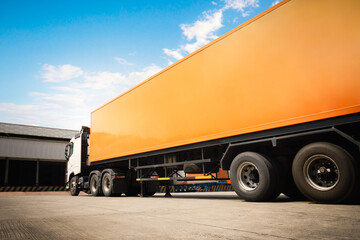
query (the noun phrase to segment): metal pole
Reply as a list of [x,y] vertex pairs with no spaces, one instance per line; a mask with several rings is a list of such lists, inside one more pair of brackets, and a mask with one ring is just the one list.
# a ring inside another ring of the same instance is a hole
[[[137,178],[141,178],[142,177],[138,174],[140,174],[138,170],[136,170]],[[139,167],[139,159],[137,159],[137,167]]]
[[6,186],[8,185],[8,181],[9,167],[9,159],[7,158],[4,160],[6,161],[5,172],[4,185]]
[[35,182],[36,186],[39,186],[39,160],[37,160],[36,163],[36,184]]
[[165,197],[172,197],[171,193],[170,192],[170,181],[166,181],[165,185],[166,183],[165,194],[166,192]]
[[[65,187],[67,185],[68,173],[67,168],[68,170],[68,161],[66,161],[65,165],[64,174],[65,172],[64,177],[64,181]],[[69,180],[70,182],[70,179]]]
[[140,190],[140,197],[144,197],[145,196],[144,191],[145,190],[144,187],[145,189],[144,183],[142,180],[140,183],[141,190],[140,188],[141,192]]

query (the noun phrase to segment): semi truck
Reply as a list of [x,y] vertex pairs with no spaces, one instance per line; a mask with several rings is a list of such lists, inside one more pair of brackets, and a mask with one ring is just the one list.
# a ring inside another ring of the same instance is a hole
[[160,185],[168,186],[179,181],[227,181],[227,175],[219,175],[219,170],[228,171],[232,187],[239,197],[248,201],[270,201],[282,193],[294,198],[303,196],[312,201],[326,203],[336,203],[357,199],[359,194],[360,120],[360,0],[284,0],[173,64],[97,109],[91,113],[91,130],[85,126],[66,146],[65,154],[67,159],[67,181],[71,195],[78,195],[80,191],[90,191],[93,196],[103,195],[152,196]]

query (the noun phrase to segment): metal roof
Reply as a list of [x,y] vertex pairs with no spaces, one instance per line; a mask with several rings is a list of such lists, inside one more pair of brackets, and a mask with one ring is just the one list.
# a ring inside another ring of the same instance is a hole
[[66,139],[70,139],[75,136],[75,134],[79,132],[80,131],[64,129],[53,128],[43,127],[24,125],[17,124],[3,123],[0,122],[0,133],[9,134],[20,135],[31,136],[44,137],[53,138]]

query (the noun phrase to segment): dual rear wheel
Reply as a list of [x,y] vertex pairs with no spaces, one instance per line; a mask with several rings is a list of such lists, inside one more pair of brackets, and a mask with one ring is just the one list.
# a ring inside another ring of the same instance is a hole
[[120,195],[114,191],[114,184],[113,179],[111,174],[107,172],[102,175],[101,183],[100,180],[100,172],[92,175],[90,179],[90,191],[93,196],[99,196],[103,195],[109,197],[109,196],[113,196]]
[[100,172],[98,173],[94,173],[96,174],[91,175],[90,180],[90,184],[89,182],[90,188],[91,195],[95,196],[99,196],[103,195],[101,183],[100,185]]
[[[93,196],[99,196],[103,195],[108,197],[111,196],[119,196],[123,191],[126,196],[136,196],[140,194],[140,184],[133,184],[133,182],[128,181],[128,186],[124,187],[126,183],[124,182],[121,183],[114,180],[112,175],[108,172],[106,172],[101,176],[100,172],[96,172],[90,176],[90,191]],[[156,192],[156,186],[154,186],[150,183],[146,183],[144,187],[144,196],[153,196]]]
[[322,142],[316,142],[308,145],[302,148],[296,155],[292,164],[292,174],[296,187],[293,183],[289,189],[289,183],[294,182],[283,176],[292,175],[281,170],[276,161],[255,152],[245,152],[241,153],[235,157],[230,167],[230,175],[232,186],[239,197],[248,201],[267,201],[272,200],[278,196],[280,192],[290,193],[299,198],[302,194],[307,198],[316,202],[336,203],[345,201],[356,195],[358,188],[358,176],[356,163],[353,157],[344,149],[334,144]]
[[236,156],[231,165],[230,170],[230,177],[233,188],[239,197],[248,201],[267,201],[271,200],[275,198],[280,194],[279,187],[279,180],[278,168],[276,164],[272,161],[270,161],[264,156],[254,152],[245,152]]
[[348,200],[355,195],[358,187],[357,165],[353,157],[344,149],[339,146],[330,143],[322,142],[310,144],[302,148],[295,156],[292,167],[292,172],[295,183],[304,196],[313,201],[317,202],[336,203]]

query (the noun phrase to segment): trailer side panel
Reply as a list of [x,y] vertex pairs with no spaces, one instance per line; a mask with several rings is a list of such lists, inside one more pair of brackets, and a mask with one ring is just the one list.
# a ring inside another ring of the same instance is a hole
[[314,0],[310,2],[303,0],[291,0],[269,10],[221,37],[96,110],[91,115],[90,161],[92,162],[221,138],[349,114],[360,112],[360,1],[352,0]]

